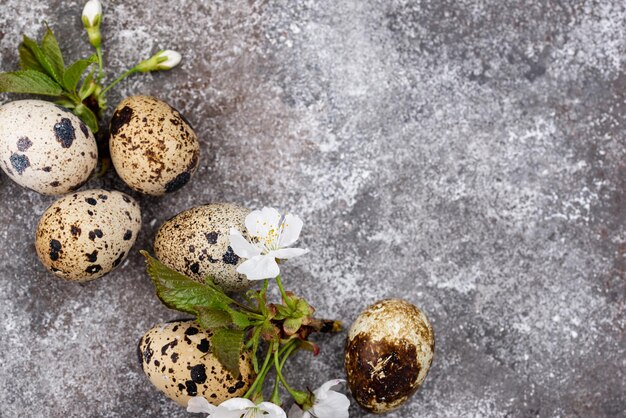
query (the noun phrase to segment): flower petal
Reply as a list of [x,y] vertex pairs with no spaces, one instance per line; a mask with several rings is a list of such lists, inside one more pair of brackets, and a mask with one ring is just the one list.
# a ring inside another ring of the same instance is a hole
[[245,222],[246,227],[250,235],[254,237],[267,238],[269,234],[272,230],[277,232],[281,216],[277,209],[265,207],[261,210],[254,210],[247,215]]
[[220,404],[219,407],[232,411],[237,410],[243,410],[250,407],[254,407],[255,405],[251,400],[244,398],[233,398],[225,401]]
[[272,256],[279,259],[288,259],[298,257],[305,254],[309,252],[309,249],[292,248],[283,248],[275,251],[271,251],[266,255]]
[[217,407],[209,403],[204,397],[196,396],[197,397],[190,398],[187,405],[187,412],[196,413],[212,413]]
[[327,392],[327,396],[325,399],[321,400],[316,399],[311,411],[313,415],[319,418],[349,418],[349,411],[350,402],[346,395],[331,390]]
[[259,255],[247,260],[237,268],[237,272],[246,275],[248,280],[260,280],[270,278],[274,278],[279,275],[280,271],[278,264],[276,262],[274,257],[270,255]]
[[260,408],[260,409],[264,411],[269,413],[270,414],[265,416],[268,418],[286,418],[286,414],[282,408],[275,404],[270,402],[262,402],[256,406]]
[[294,403],[290,409],[289,412],[288,417],[291,418],[302,418],[304,417],[304,413],[302,409],[296,404]]
[[230,239],[230,245],[235,253],[240,257],[244,258],[249,259],[261,254],[261,250],[245,239],[237,229],[231,228],[229,237]]
[[303,223],[300,217],[290,214],[286,214],[283,221],[282,226],[281,224],[282,229],[278,245],[282,248],[287,247],[295,243],[298,239],[302,229]]
[[330,391],[330,389],[342,383],[346,383],[344,379],[333,379],[328,381],[323,384],[317,389],[314,392],[316,399],[324,399],[326,394]]

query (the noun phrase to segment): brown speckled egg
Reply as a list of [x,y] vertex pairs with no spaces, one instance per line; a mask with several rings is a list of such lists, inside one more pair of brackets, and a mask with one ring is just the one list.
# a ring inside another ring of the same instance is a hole
[[3,104],[0,108],[0,166],[12,180],[22,186],[43,194],[50,195],[62,194],[79,189],[88,179],[97,164],[97,146],[93,134],[84,123],[67,109],[46,101],[36,100],[21,100]]
[[243,396],[255,379],[250,353],[241,354],[239,366],[240,372],[239,377],[233,377],[212,354],[210,339],[213,334],[209,331],[203,331],[195,321],[175,321],[158,325],[149,330],[141,339],[138,346],[138,357],[144,372],[156,388],[182,406],[186,406],[189,399],[195,396],[203,396],[213,404],[218,404],[228,399]]
[[43,214],[37,227],[35,244],[38,257],[47,269],[62,278],[73,281],[87,281],[103,276],[122,263],[131,250],[141,226],[140,206],[130,197],[120,192],[95,189],[64,196],[52,204]]
[[167,266],[197,281],[202,283],[207,276],[212,278],[214,282],[226,291],[239,291],[248,289],[251,283],[245,276],[236,272],[236,268],[244,261],[235,254],[230,246],[229,232],[232,227],[238,229],[246,239],[249,239],[244,222],[250,210],[233,204],[218,203],[199,206],[183,211],[163,224],[157,232],[154,243],[154,251],[158,259]]
[[377,414],[389,412],[399,407],[413,395],[424,381],[433,359],[435,341],[432,327],[426,316],[415,306],[403,300],[397,299],[386,299],[372,305],[359,315],[349,330],[345,352],[345,366],[349,388],[358,404],[366,410]]
[[118,174],[126,184],[139,192],[157,196],[176,191],[187,183],[198,167],[200,151],[199,142],[189,122],[176,110],[163,101],[147,96],[132,96],[123,100],[116,108],[110,124],[110,151],[112,162]]

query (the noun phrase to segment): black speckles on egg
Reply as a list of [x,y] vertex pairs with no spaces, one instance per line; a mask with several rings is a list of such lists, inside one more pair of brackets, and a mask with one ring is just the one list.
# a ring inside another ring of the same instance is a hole
[[204,353],[205,353],[209,352],[210,348],[209,340],[205,338],[203,338],[197,346],[196,346],[198,350]]
[[97,204],[97,200],[91,197],[87,197],[89,198],[85,198],[85,201],[90,205],[95,206]]
[[190,380],[185,382],[185,386],[187,394],[187,395],[192,396],[196,396],[197,394],[197,384]]
[[173,363],[176,363],[177,362],[179,358],[179,354],[177,353],[172,353],[171,355],[171,359]]
[[29,149],[33,144],[31,140],[27,137],[20,137],[17,142],[17,149],[22,152],[23,152]]
[[73,236],[78,237],[81,235],[81,228],[75,225],[71,225],[70,231]]
[[197,274],[198,273],[200,268],[199,263],[198,264],[197,262],[190,265],[190,269],[192,272]]
[[223,259],[224,263],[233,265],[237,265],[239,261],[239,257],[234,253],[233,248],[229,246],[226,253],[223,255]]
[[98,229],[96,229],[94,230],[89,232],[89,238],[91,241],[95,241],[96,238],[102,238],[104,234],[103,234],[102,230]]
[[87,126],[81,121],[79,125],[81,130],[85,137],[89,137],[89,130]]
[[52,167],[48,166],[46,166],[42,168],[42,171],[46,172],[50,172],[52,171]]
[[97,261],[98,251],[99,250],[93,250],[93,252],[85,254],[87,261],[93,263]]
[[49,245],[49,256],[52,261],[55,261],[59,259],[60,254],[62,251],[62,247],[61,243],[57,240],[55,239],[51,239]]
[[63,148],[67,148],[71,147],[73,142],[76,138],[75,129],[70,119],[66,118],[62,118],[59,122],[54,125],[54,133],[58,142],[60,143]]
[[184,333],[186,335],[194,335],[198,334],[199,331],[198,328],[194,327],[190,327],[186,329]]
[[20,154],[12,154],[10,157],[10,161],[12,166],[19,175],[22,175],[26,169],[31,165],[29,159],[26,155]]
[[113,261],[112,265],[113,267],[117,267],[121,262],[124,258],[125,254],[125,252],[121,252],[117,258]]
[[198,384],[204,384],[207,378],[205,365],[203,364],[199,364],[192,367],[190,373],[191,378],[194,382]]
[[126,230],[125,234],[124,232],[123,240],[126,241],[130,240],[132,237],[132,231],[130,230]]
[[217,243],[218,235],[219,235],[217,232],[213,231],[214,232],[205,233],[205,235],[206,239],[209,244],[215,244]]
[[178,190],[188,183],[191,177],[191,173],[187,172],[183,172],[178,175],[173,179],[166,183],[165,188],[166,193],[170,193],[174,192]]
[[131,121],[133,114],[133,110],[128,106],[124,106],[122,109],[116,110],[111,120],[110,127],[110,133],[113,135],[117,135],[123,126],[127,125]]
[[100,272],[102,269],[102,267],[100,265],[96,264],[97,265],[92,265],[88,266],[85,270],[86,273],[93,274]]

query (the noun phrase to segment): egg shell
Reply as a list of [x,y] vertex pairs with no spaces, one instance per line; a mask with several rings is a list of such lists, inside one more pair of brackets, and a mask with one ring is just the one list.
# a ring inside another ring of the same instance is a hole
[[426,316],[415,306],[403,300],[397,299],[386,299],[373,304],[359,315],[349,330],[345,351],[345,365],[349,388],[357,403],[367,411],[379,414],[391,411],[399,407],[409,399],[423,383],[432,362],[435,344],[433,329]]
[[167,266],[203,284],[205,277],[211,277],[217,285],[226,291],[239,291],[248,289],[252,284],[245,276],[236,272],[236,268],[244,261],[237,256],[230,246],[230,228],[237,228],[246,239],[250,239],[245,226],[245,219],[250,211],[238,205],[225,203],[217,203],[199,206],[183,211],[164,223],[157,232],[154,242],[154,251],[158,259]]
[[96,166],[98,159],[97,145],[93,134],[81,120],[67,109],[46,101],[38,100],[19,100],[0,105],[0,166],[11,179],[22,186],[42,194],[49,195],[64,194],[78,189],[86,182]]
[[191,178],[199,165],[200,147],[197,137],[188,121],[176,110],[164,102],[149,96],[132,96],[125,99],[117,106],[110,124],[110,151],[112,162],[118,174],[127,185],[142,193],[158,196],[180,190]]
[[255,377],[250,353],[241,354],[239,364],[240,374],[236,379],[225,369],[211,352],[211,331],[203,331],[196,322],[189,320],[160,324],[150,329],[141,339],[138,345],[138,358],[144,372],[154,386],[159,390],[185,408],[189,399],[195,396],[203,396],[213,404],[218,404],[228,399],[243,396],[251,385]]
[[134,199],[120,192],[96,189],[79,192],[62,197],[52,204],[43,214],[37,227],[35,244],[37,255],[46,268],[59,277],[73,281],[87,281],[101,277],[122,263],[129,253],[141,228],[141,218],[140,207]]

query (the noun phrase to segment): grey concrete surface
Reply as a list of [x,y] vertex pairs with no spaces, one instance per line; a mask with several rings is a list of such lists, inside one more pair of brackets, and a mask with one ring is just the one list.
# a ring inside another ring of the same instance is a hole
[[[164,1],[105,1],[104,42],[107,65],[113,75],[161,48],[175,48],[184,54],[184,64],[174,72],[135,77],[121,85],[110,98],[112,108],[124,96],[140,93],[158,96],[180,109],[195,126],[204,151],[198,173],[187,187],[163,198],[137,197],[142,205],[144,225],[135,249],[150,248],[157,227],[172,215],[199,203],[229,201],[255,208],[271,205],[299,213],[305,221],[303,242],[312,252],[286,266],[286,286],[306,296],[322,315],[350,322],[367,305],[386,296],[402,296],[424,309],[433,322],[437,339],[436,358],[424,385],[408,405],[387,417],[618,417],[626,410],[625,270],[626,104],[626,4],[620,0],[588,1],[353,0],[339,1]],[[113,274],[84,285],[61,282],[45,272],[34,252],[34,230],[39,216],[54,199],[25,191],[0,173],[0,417],[182,417],[188,414],[153,389],[141,372],[134,352],[138,338],[154,324],[180,316],[159,304],[137,251]],[[41,36],[44,20],[59,34],[65,54],[75,59],[90,53],[79,22],[82,0],[0,0],[0,71],[14,70],[18,64],[16,49],[22,33]],[[296,385],[313,387],[330,378],[342,376],[343,335],[323,339],[321,356],[299,355],[287,372]],[[129,191],[112,173],[87,185]],[[353,404],[350,417],[368,417]],[[16,96],[0,95],[1,103]]]

